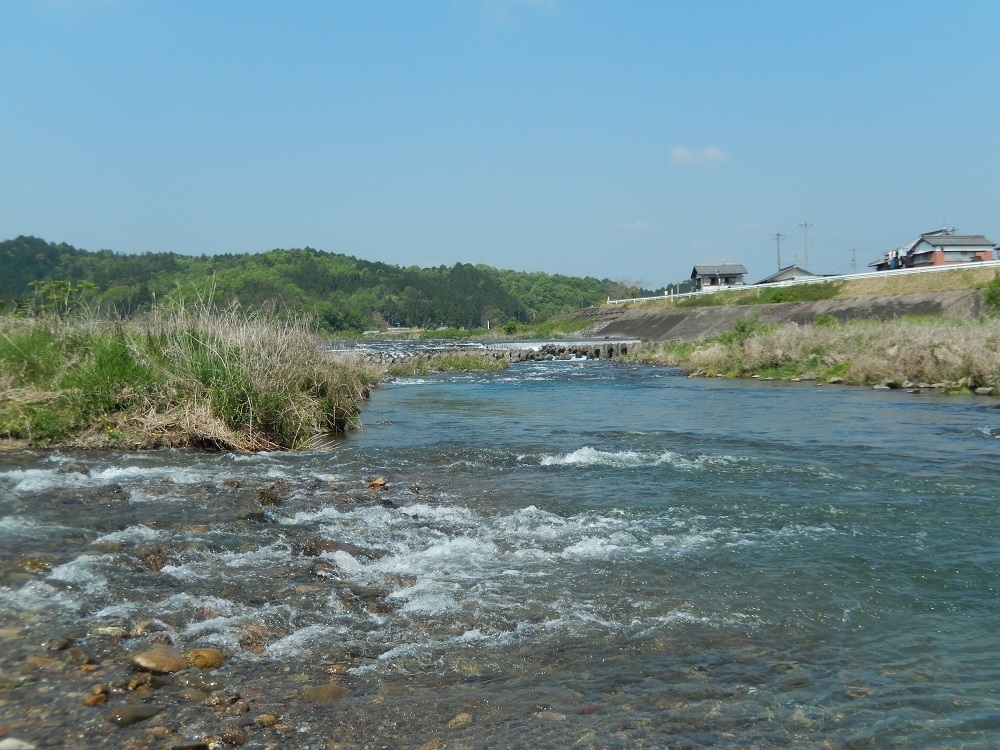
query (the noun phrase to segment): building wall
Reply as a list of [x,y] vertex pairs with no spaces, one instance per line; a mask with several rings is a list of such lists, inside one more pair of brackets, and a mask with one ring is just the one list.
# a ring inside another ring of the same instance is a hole
[[907,263],[907,267],[918,267],[944,265],[951,263],[967,262],[975,260],[993,260],[993,254],[991,250],[979,248],[967,248],[953,247],[946,250],[939,248],[919,248],[912,257],[912,263]]

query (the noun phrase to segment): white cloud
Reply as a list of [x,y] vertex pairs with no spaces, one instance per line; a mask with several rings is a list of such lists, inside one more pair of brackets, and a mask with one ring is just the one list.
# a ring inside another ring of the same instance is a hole
[[647,222],[640,220],[635,220],[633,221],[623,221],[618,224],[619,228],[629,231],[637,232],[644,231],[651,229],[653,225]]
[[670,149],[670,154],[672,162],[677,165],[687,165],[714,166],[722,163],[728,160],[728,156],[717,146],[710,146],[699,149],[691,149],[680,146],[676,146]]

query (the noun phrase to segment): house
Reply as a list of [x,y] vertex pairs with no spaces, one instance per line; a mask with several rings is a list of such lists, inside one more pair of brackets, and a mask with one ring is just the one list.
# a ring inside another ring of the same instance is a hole
[[922,234],[916,239],[906,245],[886,252],[882,258],[868,265],[878,271],[902,268],[912,268],[978,261],[993,260],[997,246],[993,241],[982,235],[956,235],[953,230],[942,229]]
[[695,291],[701,291],[711,288],[723,288],[733,286],[740,286],[744,284],[744,277],[747,273],[747,269],[742,264],[730,263],[721,263],[719,264],[707,264],[695,265],[690,278],[694,281]]
[[791,265],[780,269],[775,273],[757,282],[757,285],[769,284],[798,278],[816,276],[811,272],[796,265]]

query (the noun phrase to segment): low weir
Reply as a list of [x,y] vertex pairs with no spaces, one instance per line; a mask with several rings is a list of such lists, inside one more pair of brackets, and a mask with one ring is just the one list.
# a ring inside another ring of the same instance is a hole
[[329,351],[350,352],[368,361],[384,366],[389,366],[414,359],[432,360],[438,357],[447,356],[460,352],[476,352],[503,361],[514,363],[519,362],[585,359],[598,360],[613,360],[621,357],[640,344],[638,340],[592,340],[588,341],[554,341],[534,343],[524,342],[494,342],[476,345],[460,344],[451,345],[445,344],[415,348],[400,346],[384,349],[359,346],[348,347],[338,346],[331,347]]

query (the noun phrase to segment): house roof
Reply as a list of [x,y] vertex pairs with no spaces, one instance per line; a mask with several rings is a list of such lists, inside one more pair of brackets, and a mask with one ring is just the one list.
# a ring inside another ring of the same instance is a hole
[[[982,235],[932,235],[934,236],[923,235],[920,240],[935,247],[994,247],[996,243]],[[913,246],[919,245],[919,242]]]
[[793,264],[780,269],[775,273],[755,283],[764,284],[797,277],[810,276],[816,275],[803,268]]
[[699,276],[720,276],[743,275],[748,273],[744,265],[729,263],[731,264],[722,263],[720,264],[703,264],[695,265],[691,275],[691,279]]
[[[996,243],[981,235],[954,235],[951,230],[945,228],[923,233],[918,237],[905,245],[895,249],[901,255],[912,255],[914,251],[920,244],[925,242],[934,247],[976,247],[989,248],[996,247]],[[870,267],[875,267],[887,261],[893,251],[885,251],[883,257],[869,264]]]

